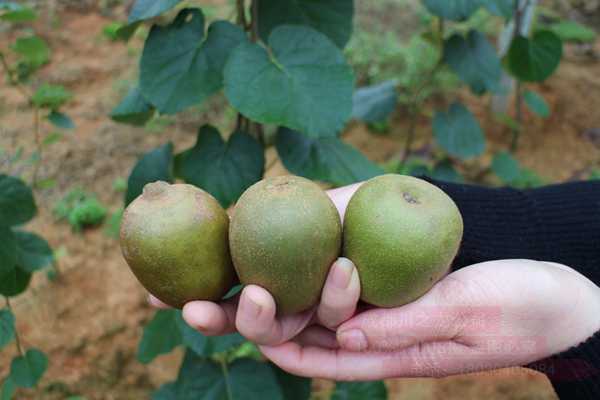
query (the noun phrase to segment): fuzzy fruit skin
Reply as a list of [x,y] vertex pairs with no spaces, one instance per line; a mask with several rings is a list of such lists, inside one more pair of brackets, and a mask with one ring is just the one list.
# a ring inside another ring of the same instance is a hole
[[461,215],[455,203],[442,190],[427,182],[413,177],[397,175],[383,175],[368,181],[359,188],[350,201],[346,211],[344,222],[344,255],[355,263],[359,273],[361,284],[361,300],[379,307],[397,307],[414,301],[431,289],[447,272],[458,251],[462,239],[463,223]]
[[235,274],[228,247],[228,236],[229,218],[226,212],[211,195],[191,185],[177,184],[171,185],[164,182],[155,182],[145,186],[144,192],[127,207],[124,214],[120,234],[120,240],[123,256],[142,285],[153,295],[168,305],[181,309],[185,303],[194,300],[204,300],[215,301],[220,300],[233,285]]
[[288,315],[306,310],[318,302],[326,278],[331,265],[339,256],[341,249],[342,232],[341,221],[338,211],[325,192],[316,184],[306,179],[293,176],[284,176],[264,180],[250,187],[240,198],[235,208],[230,227],[230,248],[235,267],[241,282],[261,286],[274,296],[279,314]]

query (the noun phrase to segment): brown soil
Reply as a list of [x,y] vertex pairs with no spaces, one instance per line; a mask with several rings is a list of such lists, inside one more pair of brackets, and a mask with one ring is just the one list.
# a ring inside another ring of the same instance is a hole
[[[65,109],[77,125],[74,132],[44,154],[40,178],[56,178],[57,187],[36,191],[40,216],[28,227],[46,237],[54,248],[67,251],[59,261],[61,275],[58,281],[50,282],[43,273],[36,276],[30,291],[14,300],[19,332],[25,346],[43,349],[50,357],[50,367],[38,389],[19,391],[18,399],[62,399],[72,394],[82,394],[88,399],[146,399],[158,385],[174,378],[181,356],[180,352],[165,356],[146,366],[134,360],[143,325],[154,313],[146,303],[145,294],[123,261],[116,241],[98,230],[75,234],[64,224],[56,223],[51,214],[52,205],[72,187],[79,186],[93,192],[114,211],[122,205],[122,194],[111,189],[114,179],[126,177],[139,155],[169,140],[184,148],[194,141],[197,127],[216,115],[213,110],[187,112],[158,134],[113,123],[106,116],[124,93],[118,82],[135,80],[140,44],[139,38],[128,44],[110,42],[102,37],[101,30],[110,20],[96,12],[66,11],[59,13],[53,23],[42,21],[35,30],[47,39],[53,50],[53,62],[41,71],[39,80],[66,85],[73,93],[74,99]],[[527,130],[524,134],[518,156],[521,162],[553,182],[581,175],[600,161],[600,154],[592,139],[599,145],[600,111],[600,62],[578,54],[577,49],[571,48],[558,74],[539,88],[552,105],[553,113],[549,120],[541,120],[526,114]],[[393,399],[553,399],[554,395],[546,379],[541,375],[512,370],[442,379],[398,380],[389,383]],[[16,89],[0,85],[0,148],[13,151],[23,144],[28,155],[32,152],[34,140],[32,114]],[[346,135],[347,139],[376,161],[387,161],[400,153],[407,125],[400,109],[389,136],[370,135],[362,124],[352,124]],[[488,109],[478,100],[464,93],[465,98],[482,119],[492,141],[491,150],[505,147],[510,134],[485,117]],[[423,119],[418,128],[418,148],[430,141],[429,122]],[[0,377],[6,375],[14,348],[9,347],[0,354]],[[0,48],[4,48],[18,33],[9,30],[0,37]],[[268,174],[284,173],[282,165],[276,165]],[[32,174],[29,167],[11,166],[10,171],[25,168],[25,176]],[[43,125],[43,132],[51,132],[51,126]],[[600,54],[600,41],[595,50]]]

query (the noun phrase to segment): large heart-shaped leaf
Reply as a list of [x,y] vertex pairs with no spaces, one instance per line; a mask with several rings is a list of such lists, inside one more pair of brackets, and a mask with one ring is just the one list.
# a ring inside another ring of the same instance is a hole
[[24,292],[27,288],[30,282],[32,277],[31,273],[25,271],[17,265],[17,266],[11,269],[10,271],[0,274],[0,295],[11,297],[19,295]]
[[17,245],[17,241],[11,229],[7,227],[0,226],[0,277],[13,271],[18,261],[19,254]]
[[554,73],[560,63],[562,56],[563,48],[561,39],[553,32],[549,31],[538,31],[530,38],[519,36],[514,39],[508,52],[507,57],[507,65],[511,73],[520,80],[527,82],[540,82],[545,80]]
[[14,339],[15,329],[15,319],[13,313],[8,309],[2,309],[0,312],[0,350],[3,348]]
[[16,357],[12,362],[10,376],[15,385],[24,388],[31,388],[36,386],[48,367],[48,359],[44,353],[36,349],[30,349],[22,356]]
[[226,21],[213,22],[205,35],[204,17],[200,9],[183,9],[171,24],[164,27],[157,25],[153,26],[146,41],[140,63],[140,88],[144,97],[162,113],[173,114],[195,104],[199,104],[223,87],[223,68],[231,50],[247,38],[241,28]]
[[143,125],[154,115],[154,110],[151,104],[146,101],[138,87],[131,88],[125,97],[112,111],[110,115],[112,119],[118,122],[139,126]]
[[12,48],[16,53],[20,55],[23,60],[34,68],[37,68],[47,63],[50,58],[50,49],[44,40],[37,36],[30,36],[18,38]]
[[343,48],[350,38],[353,29],[354,1],[350,0],[260,0],[258,10],[259,32],[261,37],[266,41],[271,33],[277,26],[289,24],[310,26],[329,37],[338,47]]
[[220,202],[223,207],[227,207],[235,202],[247,188],[261,179],[264,171],[264,149],[253,137],[241,132],[235,132],[226,143],[214,127],[206,125],[200,128],[195,146],[178,156],[177,163],[177,172],[186,182],[201,188],[210,193]]
[[127,189],[125,197],[125,205],[127,205],[142,193],[144,186],[149,183],[158,181],[173,182],[173,146],[170,142],[145,154],[144,154],[134,167],[128,179]]
[[36,234],[29,232],[15,230],[14,233],[18,250],[18,266],[27,272],[32,273],[45,267],[51,264],[54,259],[53,252],[46,240]]
[[364,399],[377,400],[387,400],[387,390],[383,381],[378,381],[374,382],[338,382],[332,395],[330,400],[360,400]]
[[473,92],[480,95],[487,91],[495,91],[498,87],[502,72],[500,61],[493,46],[490,44],[485,35],[476,30],[470,30],[466,36],[459,34],[455,34],[445,41],[444,46],[444,60],[461,79],[470,86]]
[[36,207],[33,196],[32,190],[20,179],[6,175],[0,174],[0,226],[13,226],[23,224],[29,221],[36,214]]
[[523,97],[524,100],[529,109],[534,113],[543,118],[548,118],[550,115],[550,108],[548,104],[542,96],[537,93],[533,91],[528,90],[524,92]]
[[468,19],[482,4],[482,0],[423,0],[425,6],[431,13],[442,18],[456,21],[460,21]]
[[311,379],[297,376],[290,374],[273,364],[270,365],[274,371],[280,387],[283,393],[283,398],[286,400],[308,400],[311,396]]
[[442,111],[438,111],[435,116],[433,122],[433,129],[435,137],[439,145],[451,155],[462,159],[466,159],[480,155],[485,151],[485,140],[483,132],[479,123],[471,112],[462,103],[454,103],[447,112]]
[[274,29],[269,38],[269,48],[265,49],[258,44],[244,43],[233,50],[225,68],[225,93],[231,104],[247,117],[258,122],[282,125],[313,137],[334,136],[341,130],[351,115],[352,108],[353,74],[342,53],[327,37],[314,29],[302,26],[283,25]]
[[510,153],[506,152],[499,152],[493,158],[491,167],[493,172],[499,177],[502,183],[506,184],[510,184],[515,181],[520,177],[521,173],[521,167],[519,163]]
[[181,366],[177,380],[162,386],[152,397],[153,400],[188,400],[211,399],[250,400],[283,400],[283,396],[274,372],[268,364],[250,359],[239,359],[227,365],[227,371],[214,361],[197,355],[188,350]]
[[397,83],[395,79],[374,85],[360,88],[355,91],[353,98],[353,108],[352,117],[366,122],[373,123],[380,122],[386,120],[395,109],[397,105],[398,95],[396,88]]
[[144,328],[143,335],[138,347],[137,357],[140,362],[146,364],[154,360],[157,356],[171,352],[176,347],[182,344],[182,336],[177,322],[178,314],[177,310],[170,309],[168,310],[158,310],[153,318]]
[[128,23],[130,24],[157,16],[171,9],[183,0],[136,0],[131,9],[128,19]]
[[187,324],[183,319],[180,312],[179,313],[176,321],[181,333],[183,344],[198,355],[207,357],[230,350],[242,344],[245,340],[242,336],[237,333],[227,335],[211,337],[205,336]]
[[277,134],[276,147],[279,155],[284,165],[290,172],[307,178],[331,183],[337,186],[342,186],[369,179],[384,172],[381,168],[369,160],[356,149],[345,143],[337,137],[311,138],[286,128],[280,128]]

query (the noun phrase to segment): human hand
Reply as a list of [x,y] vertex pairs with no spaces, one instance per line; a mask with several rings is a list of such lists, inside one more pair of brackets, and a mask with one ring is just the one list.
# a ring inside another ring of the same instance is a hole
[[[330,347],[335,345],[335,336],[331,331],[354,315],[360,292],[358,273],[351,261],[341,258],[333,264],[322,292],[320,304],[314,308],[299,314],[277,318],[275,300],[265,289],[255,285],[246,286],[241,294],[229,300],[219,303],[204,301],[196,301],[186,304],[183,310],[183,318],[188,324],[207,336],[219,336],[237,331],[250,340],[258,344],[277,345],[292,340],[307,345],[319,345]],[[349,200],[360,185],[354,185],[327,192],[338,210],[342,220]],[[149,303],[162,309],[167,306],[151,295]]]
[[508,260],[478,264],[454,272],[441,281],[429,292],[414,303],[394,309],[374,309],[361,313],[343,324],[337,330],[337,342],[333,333],[323,333],[322,340],[327,346],[289,342],[274,346],[259,346],[264,355],[285,370],[297,375],[338,380],[372,380],[396,377],[436,377],[513,366],[521,366],[563,351],[584,341],[600,329],[600,288],[571,268],[557,264],[524,260]]

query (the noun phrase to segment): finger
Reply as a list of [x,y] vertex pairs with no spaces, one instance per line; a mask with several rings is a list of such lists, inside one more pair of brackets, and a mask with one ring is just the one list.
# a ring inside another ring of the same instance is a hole
[[434,294],[429,294],[416,302],[400,307],[392,309],[375,309],[364,312],[344,323],[337,329],[337,339],[342,349],[358,352],[371,351],[385,351],[398,350],[422,343],[446,340],[456,338],[462,330],[466,316],[464,307],[441,306],[436,304]]
[[339,258],[333,265],[330,271],[323,290],[320,303],[317,310],[317,314],[319,323],[327,328],[334,329],[354,315],[360,296],[360,283],[357,269],[351,261],[345,258]]
[[187,303],[184,307],[182,315],[185,321],[192,327],[207,336],[217,336],[235,332],[235,328],[236,300],[232,300],[220,304],[204,301],[196,301]]
[[166,304],[151,294],[149,294],[148,297],[148,303],[153,307],[160,309],[168,309],[172,308],[172,307]]
[[306,329],[293,339],[293,341],[305,347],[310,346],[319,347],[327,349],[336,349],[340,347],[337,342],[335,333],[328,329],[318,326],[313,326]]
[[340,381],[368,381],[399,377],[442,377],[462,373],[473,372],[496,367],[489,360],[479,363],[471,348],[452,342],[441,342],[429,343],[394,352],[369,352],[361,353],[351,352],[340,349],[328,349],[311,346],[304,346],[293,342],[289,342],[278,346],[259,346],[262,353],[270,360],[281,368],[294,375]]
[[343,221],[348,204],[350,200],[354,194],[363,183],[359,183],[352,185],[327,191],[327,193],[334,204],[338,210],[342,221]]
[[276,305],[272,296],[264,289],[255,285],[250,285],[245,287],[242,293],[236,318],[236,327],[239,332],[249,340],[258,344],[271,345],[277,345],[293,338],[308,325],[314,313],[312,310],[299,314],[288,316],[284,316],[279,319],[276,318]]

